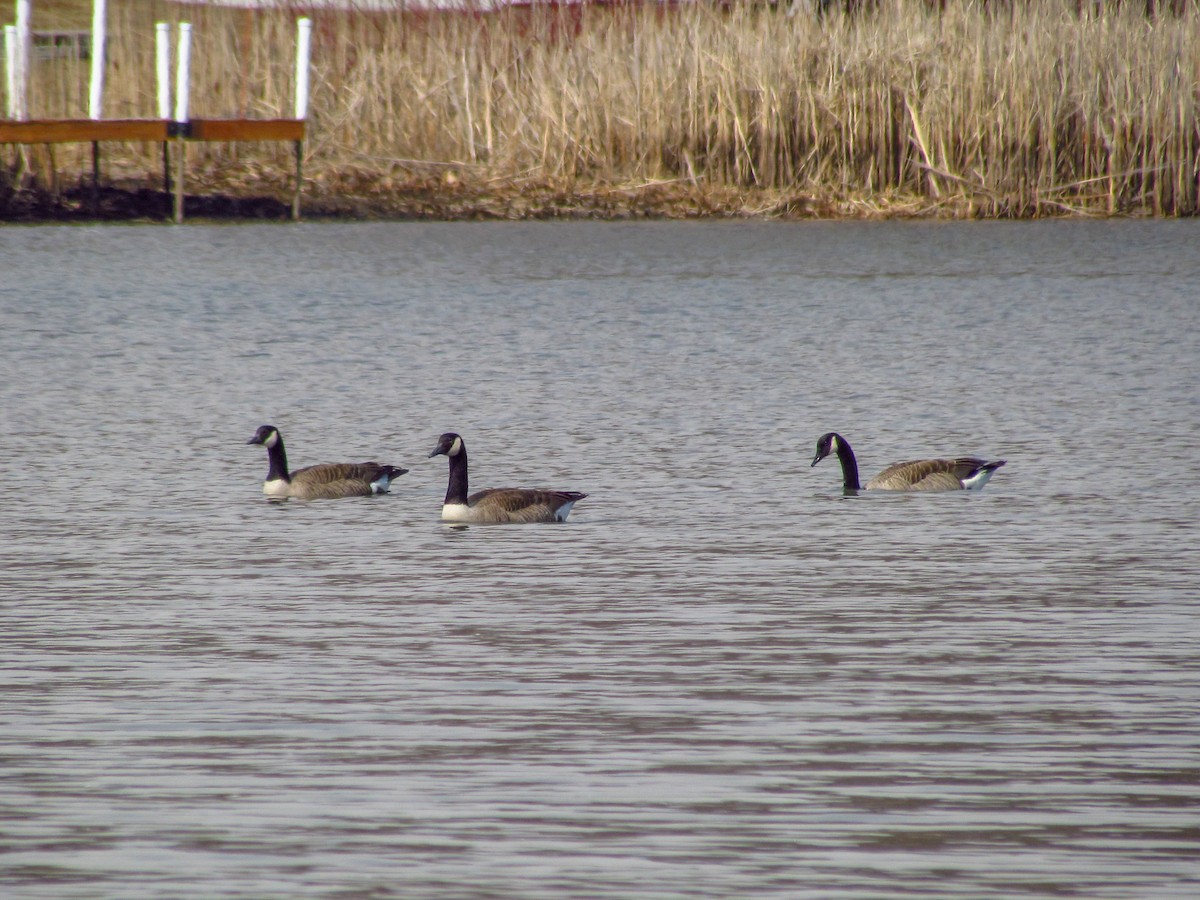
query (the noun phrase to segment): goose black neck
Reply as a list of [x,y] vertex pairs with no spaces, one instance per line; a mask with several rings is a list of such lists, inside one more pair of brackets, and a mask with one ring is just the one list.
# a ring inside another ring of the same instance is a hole
[[861,490],[858,467],[855,455],[850,445],[845,439],[838,435],[836,439],[836,450],[842,468],[844,483],[844,491],[857,491]]
[[449,476],[448,487],[445,499],[445,504],[466,504],[468,495],[468,467],[467,452],[464,445],[460,444],[459,453],[449,456]]
[[269,471],[266,481],[282,480],[290,483],[290,477],[288,473],[287,460],[282,437],[277,434],[273,445],[268,445],[267,450],[269,462]]

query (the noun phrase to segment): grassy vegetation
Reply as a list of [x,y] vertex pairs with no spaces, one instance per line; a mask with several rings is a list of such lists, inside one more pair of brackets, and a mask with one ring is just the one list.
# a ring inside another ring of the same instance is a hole
[[[306,207],[345,212],[370,211],[439,215],[669,214],[1042,216],[1067,213],[1189,215],[1197,213],[1200,158],[1200,12],[1194,2],[1151,17],[1140,4],[1079,5],[1073,0],[1024,0],[1008,3],[947,0],[943,9],[920,0],[880,0],[876,8],[853,15],[791,15],[757,4],[550,8],[469,15],[316,11]],[[107,116],[154,115],[153,22],[187,20],[194,25],[193,115],[279,117],[291,111],[294,11],[257,12],[110,0]],[[209,145],[189,151],[192,176],[231,190],[285,185],[290,167],[287,147]],[[39,62],[30,107],[33,116],[82,116],[87,106],[86,62]],[[107,168],[123,177],[158,172],[157,148],[126,147]],[[87,171],[82,150],[57,149],[57,167]]]

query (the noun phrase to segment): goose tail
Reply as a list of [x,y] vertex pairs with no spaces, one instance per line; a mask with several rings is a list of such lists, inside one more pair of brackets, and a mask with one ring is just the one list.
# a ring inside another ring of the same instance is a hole
[[967,477],[962,480],[964,490],[980,490],[985,486],[992,476],[998,469],[1006,464],[1006,460],[998,460],[985,462],[979,466]]

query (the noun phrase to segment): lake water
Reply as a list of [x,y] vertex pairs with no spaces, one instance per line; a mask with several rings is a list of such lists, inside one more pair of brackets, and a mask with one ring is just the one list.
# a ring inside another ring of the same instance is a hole
[[[3,227],[0,244],[0,892],[18,898],[565,898],[1196,897],[1200,892],[1200,494],[1200,222],[654,223]],[[439,523],[447,460],[426,456],[443,430],[461,431],[471,451],[472,486],[540,486],[589,492],[564,525],[451,528]],[[844,496],[835,459],[810,468],[816,437],[836,429],[854,443],[865,478],[901,458],[971,454],[1008,461],[982,493]],[[245,441],[266,422],[281,427],[293,465],[372,458],[412,468],[386,497],[274,504],[261,496],[266,454]]]

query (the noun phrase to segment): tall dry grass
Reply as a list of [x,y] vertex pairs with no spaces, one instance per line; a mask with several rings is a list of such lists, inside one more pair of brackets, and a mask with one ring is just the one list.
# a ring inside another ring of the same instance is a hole
[[[550,8],[471,15],[315,11],[312,104],[306,168],[319,185],[351,185],[383,194],[415,177],[452,172],[460,184],[489,185],[549,181],[574,189],[676,182],[703,193],[726,190],[824,198],[842,210],[934,211],[960,215],[1027,216],[1066,212],[1196,214],[1200,173],[1200,14],[1194,1],[1175,13],[1148,16],[1142,4],[1078,5],[1075,0],[947,1],[943,10],[922,0],[881,0],[875,9],[854,15],[789,15],[757,4]],[[197,116],[288,116],[291,107],[294,11],[256,12],[115,1],[111,3],[107,117],[154,115],[153,20],[194,22],[192,113]],[[31,115],[82,116],[86,106],[86,64],[39,62]],[[287,147],[210,145],[189,152],[193,167],[288,171]],[[156,171],[156,150],[131,146],[120,150],[130,170]]]

